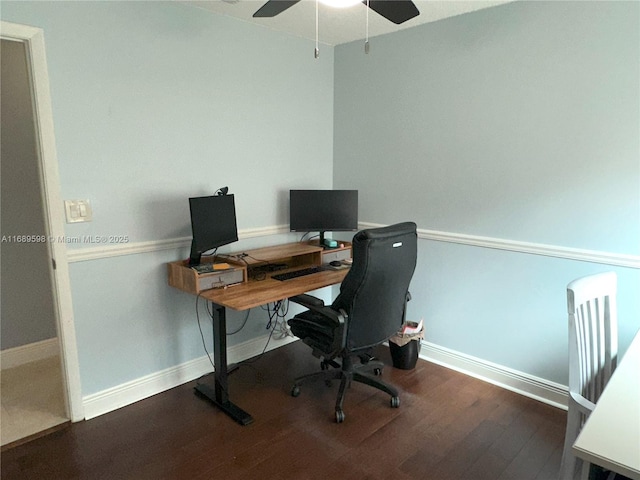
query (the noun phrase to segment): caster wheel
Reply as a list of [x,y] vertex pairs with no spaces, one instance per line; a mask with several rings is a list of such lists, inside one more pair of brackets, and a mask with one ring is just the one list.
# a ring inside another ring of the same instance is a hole
[[344,412],[341,410],[336,410],[335,414],[336,420],[337,423],[341,423],[344,422],[345,416]]
[[328,368],[329,368],[327,363],[323,362],[321,362],[321,370],[328,370]]
[[382,374],[382,369],[380,368],[375,368],[373,371],[374,375],[379,376]]
[[390,404],[392,408],[398,408],[400,405],[400,398],[396,396],[392,397],[391,398]]
[[370,361],[374,359],[374,357],[368,354],[364,354],[359,356],[362,364],[366,364]]
[[293,387],[291,391],[291,396],[296,397],[298,397],[300,394],[300,389],[297,385]]

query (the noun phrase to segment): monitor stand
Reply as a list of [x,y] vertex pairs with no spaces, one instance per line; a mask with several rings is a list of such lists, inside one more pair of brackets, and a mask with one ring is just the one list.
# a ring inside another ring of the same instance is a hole
[[201,262],[201,252],[197,251],[197,250],[194,239],[192,242],[189,259],[188,266],[191,267],[199,265]]
[[319,245],[323,247],[324,248],[325,233],[324,231],[320,231],[319,234]]
[[337,242],[329,238],[325,238],[325,233],[326,232],[323,231],[319,232],[319,246],[320,246],[324,249],[332,249],[337,247],[338,246]]

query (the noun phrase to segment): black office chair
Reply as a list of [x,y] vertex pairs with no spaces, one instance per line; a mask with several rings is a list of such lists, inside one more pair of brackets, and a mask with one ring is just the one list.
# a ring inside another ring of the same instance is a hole
[[[300,385],[308,381],[341,379],[335,410],[336,421],[340,423],[344,421],[343,403],[346,389],[353,380],[375,387],[391,395],[391,407],[398,407],[400,402],[397,389],[375,377],[381,374],[383,363],[374,360],[369,353],[372,348],[386,341],[400,329],[405,319],[406,302],[410,299],[408,289],[416,265],[417,249],[416,223],[406,222],[386,227],[363,230],[354,235],[352,247],[353,265],[340,286],[340,293],[331,306],[325,306],[322,300],[306,294],[289,299],[309,308],[288,321],[294,335],[300,338],[313,349],[314,355],[322,359],[321,365],[322,371],[297,378],[291,392],[294,397],[300,394]],[[340,356],[341,363],[335,361]]]

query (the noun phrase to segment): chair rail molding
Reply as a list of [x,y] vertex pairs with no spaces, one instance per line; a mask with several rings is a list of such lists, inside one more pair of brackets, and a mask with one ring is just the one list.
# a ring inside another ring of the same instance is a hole
[[[95,260],[126,255],[139,254],[183,248],[189,248],[191,244],[191,237],[180,237],[170,239],[139,242],[95,247],[67,249],[67,258],[70,263]],[[288,225],[281,225],[239,230],[238,235],[239,240],[281,234],[290,232]]]
[[[583,249],[553,245],[519,241],[490,237],[422,229],[418,229],[418,235],[420,239],[502,250],[535,255],[552,257],[631,268],[640,269],[640,255],[633,255]],[[385,226],[371,223],[360,223],[361,228],[371,228]]]
[[[551,257],[637,269],[640,269],[640,255],[633,255],[568,247],[474,235],[423,229],[418,229],[418,235],[419,239],[501,250],[527,254]],[[67,248],[67,259],[69,263],[94,260],[113,257],[190,247],[191,237],[180,237],[171,239],[137,242],[125,244],[83,248]],[[240,230],[238,234],[240,240],[266,236],[290,233],[288,224],[271,226]],[[383,224],[360,222],[359,228],[373,228],[387,226]]]

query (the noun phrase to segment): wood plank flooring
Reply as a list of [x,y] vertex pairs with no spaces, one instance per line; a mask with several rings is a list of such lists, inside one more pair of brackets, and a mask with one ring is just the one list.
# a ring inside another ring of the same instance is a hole
[[[1,453],[1,479],[212,479],[241,480],[300,479],[383,480],[436,479],[555,480],[561,460],[566,412],[422,360],[413,370],[407,371],[386,367],[382,376],[400,389],[401,408],[390,408],[388,395],[356,382],[348,391],[344,406],[346,422],[335,424],[333,410],[338,383],[329,388],[323,383],[304,385],[300,397],[294,398],[289,395],[293,377],[319,369],[319,361],[311,356],[310,349],[299,341],[268,353],[255,363],[244,366],[230,376],[231,399],[254,416],[254,423],[243,428],[193,392],[194,381],[87,422],[82,422]],[[390,366],[389,349],[382,347],[376,354]]]

